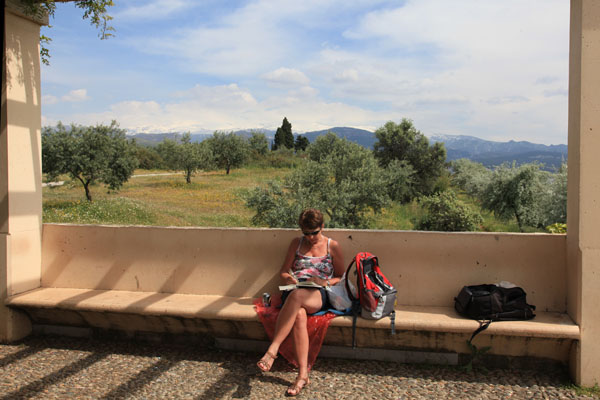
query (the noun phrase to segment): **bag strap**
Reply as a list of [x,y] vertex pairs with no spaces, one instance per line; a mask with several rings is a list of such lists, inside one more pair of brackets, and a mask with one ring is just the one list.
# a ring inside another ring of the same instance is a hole
[[[351,290],[350,289],[348,282],[350,276],[349,274],[350,270],[355,262],[355,258],[353,258],[348,267],[345,274],[346,276],[345,284],[346,290],[349,296],[350,300],[354,301],[357,300],[353,295]],[[357,289],[358,291],[358,287],[357,285]]]
[[350,279],[350,271],[355,262],[355,256],[350,263],[346,271],[345,276],[346,276],[345,283],[346,291],[349,297],[352,302],[352,313],[353,317],[352,330],[352,348],[355,349],[356,347],[356,326],[358,315],[360,308],[360,303],[357,298],[354,297],[347,281]]
[[357,300],[353,300],[352,305],[353,320],[352,327],[352,349],[356,349],[356,328],[357,320],[360,309],[360,302]]
[[473,333],[471,337],[468,341],[468,342],[470,345],[472,341],[475,336],[484,330],[488,328],[492,321],[493,320],[481,320],[483,321],[478,321],[480,325]]

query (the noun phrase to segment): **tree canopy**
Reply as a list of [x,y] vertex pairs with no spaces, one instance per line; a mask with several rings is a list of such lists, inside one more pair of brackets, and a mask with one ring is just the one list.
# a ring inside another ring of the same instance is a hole
[[204,169],[212,169],[213,165],[213,156],[211,150],[207,144],[199,143],[195,143],[191,141],[191,135],[189,132],[184,134],[179,141],[167,139],[162,141],[156,149],[166,163],[168,167],[174,170],[183,170],[188,184],[191,183],[191,179],[197,170]]
[[309,139],[302,135],[298,135],[294,143],[294,149],[296,152],[301,151],[305,151],[309,144]]
[[540,169],[539,164],[525,164],[519,167],[513,163],[512,165],[504,164],[494,170],[490,183],[486,188],[482,196],[482,203],[483,207],[493,212],[498,217],[502,219],[516,218],[520,230],[524,231],[524,226],[544,226],[544,199],[548,197],[549,191],[547,186],[548,174]]
[[265,134],[261,132],[253,131],[250,138],[249,137],[248,142],[251,152],[256,156],[264,156],[268,153],[269,149],[268,140]]
[[378,140],[374,145],[374,155],[384,169],[394,160],[406,161],[414,170],[413,192],[414,196],[429,195],[435,191],[436,181],[445,171],[446,153],[444,145],[439,142],[430,147],[428,138],[415,128],[411,120],[403,119],[399,124],[390,121],[374,132]]
[[90,185],[96,182],[104,182],[110,189],[117,190],[129,179],[137,165],[136,151],[134,146],[126,139],[124,130],[118,128],[116,121],[112,121],[111,125],[81,126],[73,124],[69,128],[60,123],[55,128],[45,127],[42,133],[42,168],[49,180],[54,180],[61,174],[68,174],[71,178],[79,180],[83,186],[87,200],[92,201]]
[[248,142],[243,138],[232,132],[227,134],[223,132],[215,131],[213,136],[205,140],[209,146],[213,154],[214,159],[217,166],[226,170],[226,174],[230,173],[231,168],[236,168],[242,166],[247,161],[249,153]]
[[272,181],[265,187],[258,187],[247,196],[247,206],[257,211],[252,220],[254,224],[275,227],[295,227],[297,223],[297,216],[303,208],[312,207],[320,209],[327,217],[329,227],[368,228],[368,216],[372,213],[378,213],[389,201],[381,170],[370,151],[355,143],[339,138],[332,132],[317,139],[306,148],[310,159],[286,177],[283,183]]

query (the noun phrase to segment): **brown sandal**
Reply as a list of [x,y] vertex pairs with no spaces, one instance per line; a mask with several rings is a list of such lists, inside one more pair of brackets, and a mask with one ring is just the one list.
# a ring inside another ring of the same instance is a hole
[[[293,397],[299,395],[303,388],[309,385],[310,381],[308,377],[302,377],[298,376],[293,384],[288,388],[286,392],[286,396]],[[295,391],[292,394],[291,391]]]
[[275,355],[271,354],[273,353],[266,352],[264,356],[257,362],[257,365],[260,370],[264,372],[269,372],[271,369],[275,359],[279,356]]

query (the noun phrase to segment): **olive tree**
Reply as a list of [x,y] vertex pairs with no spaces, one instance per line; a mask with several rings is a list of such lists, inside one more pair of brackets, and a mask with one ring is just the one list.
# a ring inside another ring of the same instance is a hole
[[190,133],[184,133],[181,138],[177,140],[165,139],[157,146],[157,150],[170,169],[177,170],[183,170],[186,178],[186,183],[191,183],[191,179],[197,170],[205,170],[212,169],[213,165],[213,157],[210,147],[205,143],[198,143],[192,142]]
[[408,203],[415,197],[413,189],[415,180],[415,170],[406,160],[392,160],[383,171],[383,177],[389,196],[391,200],[403,203]]
[[525,226],[543,226],[544,220],[544,201],[549,195],[548,184],[548,173],[541,170],[539,164],[525,164],[518,167],[513,163],[512,165],[504,164],[494,170],[489,184],[482,195],[482,206],[491,211],[499,218],[506,220],[515,218],[522,233]]
[[328,227],[364,228],[368,226],[368,214],[378,213],[389,201],[382,172],[371,152],[359,145],[338,137],[331,133],[318,138],[307,147],[308,160],[284,178],[283,182],[273,181],[269,182],[266,187],[257,187],[246,198],[246,205],[257,213],[252,218],[253,224],[274,227],[296,227],[297,217],[301,210],[308,207],[316,207],[328,216]]
[[136,149],[126,138],[124,130],[118,128],[116,121],[112,121],[111,125],[81,126],[72,124],[69,128],[60,123],[55,127],[44,127],[42,134],[42,168],[48,180],[54,180],[61,174],[67,174],[73,179],[79,180],[84,188],[87,200],[92,201],[90,186],[96,182],[105,183],[110,189],[117,190],[130,178],[137,165]]
[[250,150],[255,157],[265,156],[268,153],[269,149],[268,141],[266,136],[264,133],[256,131],[252,131],[251,136],[248,140],[248,143]]
[[482,164],[464,158],[451,162],[452,176],[451,178],[453,183],[458,187],[462,189],[471,196],[477,198],[481,198],[488,185],[489,185],[493,174],[491,170],[487,168]]
[[226,169],[226,174],[230,174],[230,169],[240,167],[246,163],[249,153],[248,143],[244,138],[239,136],[232,132],[227,134],[223,132],[215,131],[213,136],[205,140],[212,152],[217,167]]
[[547,188],[549,192],[547,197],[544,200],[544,214],[545,219],[543,222],[544,225],[548,225],[558,223],[566,223],[567,219],[567,164],[563,163],[559,169],[554,173],[550,174],[548,178]]
[[432,194],[435,190],[436,182],[445,170],[446,152],[444,145],[438,142],[430,146],[429,141],[422,133],[415,128],[411,120],[404,119],[398,124],[390,121],[375,131],[377,142],[375,142],[373,152],[380,165],[385,168],[394,160],[406,161],[415,171],[413,186],[413,192],[415,196]]

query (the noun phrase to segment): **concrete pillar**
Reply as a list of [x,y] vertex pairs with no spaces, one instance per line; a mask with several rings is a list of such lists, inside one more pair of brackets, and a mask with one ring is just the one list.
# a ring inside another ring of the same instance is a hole
[[600,382],[600,193],[600,0],[571,0],[569,89],[568,162],[568,232],[567,236],[568,282],[567,310],[572,319],[580,325],[581,339],[573,353],[570,366],[574,380],[579,384],[590,386]]
[[7,0],[3,13],[4,25],[0,141],[0,341],[5,342],[19,339],[30,333],[31,327],[29,320],[25,315],[4,307],[4,300],[7,296],[36,288],[40,286],[41,270],[42,195],[41,185],[41,111],[39,38],[41,22],[34,21],[24,16],[15,1]]

